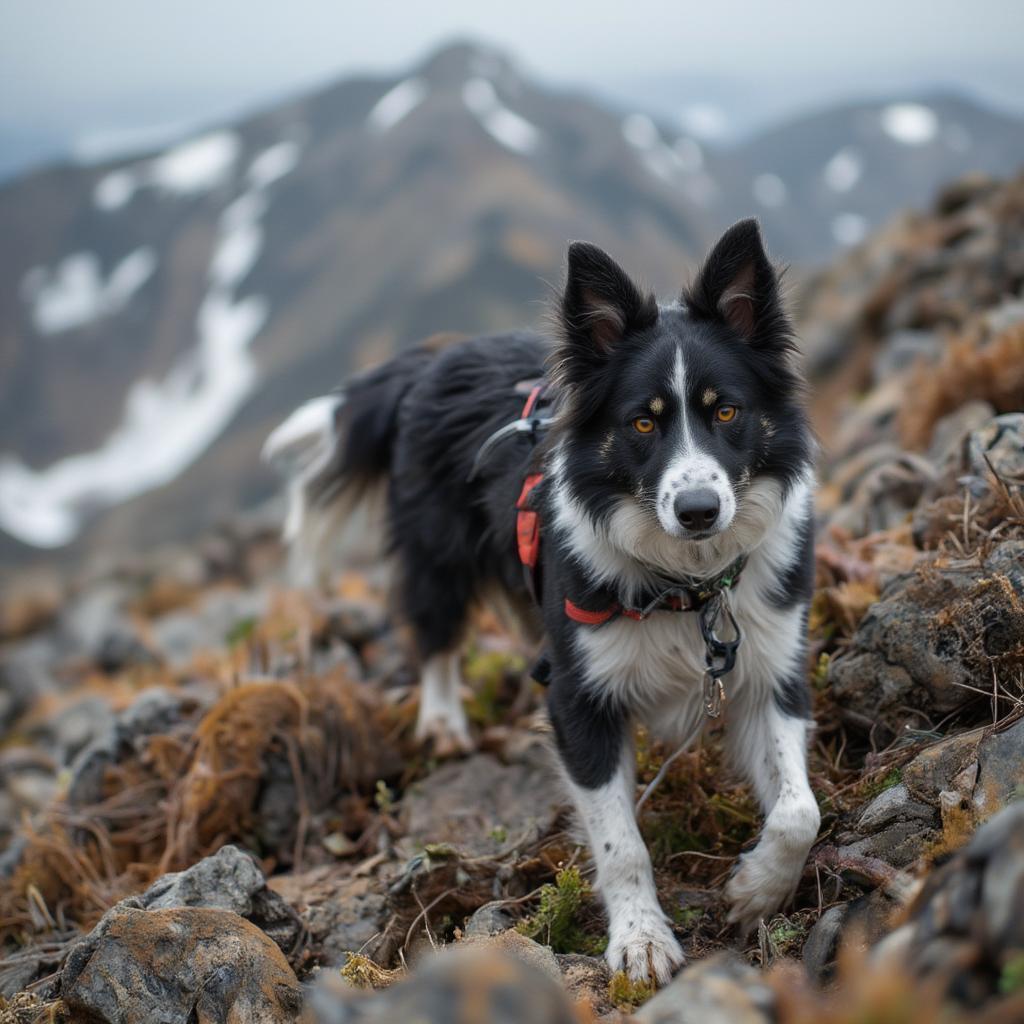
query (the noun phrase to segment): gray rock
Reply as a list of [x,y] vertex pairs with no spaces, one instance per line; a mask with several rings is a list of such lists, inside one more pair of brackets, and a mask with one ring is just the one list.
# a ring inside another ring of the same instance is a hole
[[1009,803],[1024,796],[1024,719],[1017,721],[1004,730],[985,737],[978,747],[978,772],[973,794],[973,806],[980,820],[984,820],[994,815]]
[[466,923],[464,931],[466,937],[477,937],[493,935],[503,932],[511,928],[514,922],[510,913],[497,903],[489,903],[481,907],[472,914]]
[[899,372],[921,359],[934,363],[942,352],[942,340],[936,331],[913,329],[901,329],[888,335],[883,345],[876,356],[873,369],[874,380],[876,384],[889,379]]
[[493,1024],[578,1024],[578,1017],[555,975],[517,956],[484,948],[464,947],[431,955],[411,977],[382,990],[370,993],[343,985],[336,977],[324,976],[310,994],[309,1002],[316,1024],[451,1024],[456,1021]]
[[631,1020],[637,1024],[707,1024],[713,1020],[716,1024],[767,1024],[776,1018],[775,994],[762,980],[759,972],[733,953],[721,953],[707,958],[685,969],[667,986],[637,1011]]
[[819,982],[827,980],[829,970],[834,960],[849,909],[849,904],[840,904],[827,909],[811,929],[805,941],[802,951],[802,960],[805,968],[811,978]]
[[906,867],[918,858],[941,824],[937,807],[914,800],[905,784],[901,783],[882,792],[863,810],[855,828],[855,836],[844,837],[843,853],[879,858],[896,867]]
[[29,639],[4,645],[0,649],[0,733],[5,733],[33,702],[42,696],[59,691],[60,687],[57,677],[57,652],[54,640],[48,635],[39,635]]
[[153,620],[152,629],[155,645],[167,662],[173,666],[182,667],[189,665],[195,655],[202,651],[221,649],[232,632],[241,624],[261,618],[267,611],[269,595],[263,590],[238,591],[232,590],[214,590],[206,595],[198,609],[173,612]]
[[969,472],[979,477],[986,477],[989,462],[999,476],[1008,484],[1024,484],[1024,412],[1015,412],[998,416],[985,426],[975,431],[970,435],[967,446]]
[[847,721],[882,736],[899,734],[906,728],[931,728],[933,719],[978,702],[977,682],[984,678],[990,686],[992,668],[1005,658],[1010,667],[1024,637],[1024,619],[1020,601],[1024,596],[1024,542],[1010,541],[996,547],[982,566],[976,569],[927,567],[894,579],[864,617],[846,651],[831,663],[828,681]]
[[69,1018],[97,1024],[130,1024],[137,1021],[152,1024],[192,1024],[197,1021],[259,1021],[268,1024],[291,1024],[301,1018],[303,1003],[301,987],[279,948],[253,924],[228,911],[208,908],[182,908],[147,911],[123,901],[106,914],[91,934],[72,949],[60,975],[60,992]]
[[103,715],[89,728],[90,742],[78,754],[71,766],[71,780],[68,791],[68,802],[75,806],[85,806],[96,802],[101,798],[103,777],[107,767],[118,762],[125,752],[133,750],[141,739],[157,733],[166,733],[183,720],[187,701],[181,694],[155,687],[141,693],[132,705],[115,717],[103,701]]
[[406,837],[420,843],[450,843],[471,856],[495,853],[505,841],[513,841],[524,835],[538,837],[550,829],[563,803],[558,787],[553,784],[553,773],[538,750],[525,761],[505,765],[490,754],[477,754],[465,760],[445,764],[405,795],[401,804]]
[[205,858],[184,871],[163,876],[152,884],[137,900],[141,907],[148,910],[168,909],[178,907],[203,907],[228,910],[250,921],[270,936],[286,954],[291,954],[303,929],[297,915],[281,896],[267,888],[265,877],[253,858],[233,845],[226,845],[215,854]]

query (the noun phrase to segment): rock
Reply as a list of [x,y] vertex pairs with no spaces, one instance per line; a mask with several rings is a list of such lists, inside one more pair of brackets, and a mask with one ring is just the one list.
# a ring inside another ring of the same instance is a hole
[[609,996],[608,987],[611,980],[611,972],[605,958],[576,954],[556,954],[556,960],[562,975],[562,983],[574,1003],[588,1005],[592,1013],[602,1017],[606,1014],[614,1013],[615,1008]]
[[127,593],[123,585],[112,580],[86,588],[62,611],[58,625],[58,634],[65,653],[75,657],[84,657],[98,663],[105,651],[113,669],[122,666],[114,664],[114,655],[135,655],[144,659],[152,657],[139,636],[137,628],[126,613]]
[[889,965],[899,961],[925,983],[941,983],[952,997],[971,1006],[980,1006],[999,993],[1002,973],[1024,955],[1024,828],[1024,801],[1009,805],[981,826],[965,847],[931,873],[905,913],[906,922],[873,949],[872,960]]
[[106,768],[132,753],[139,753],[139,743],[151,735],[167,733],[183,722],[195,708],[195,701],[181,693],[155,687],[141,693],[132,705],[115,717],[104,704],[104,714],[102,728],[97,724],[90,727],[90,742],[78,755],[71,766],[71,780],[68,791],[68,801],[74,806],[85,806],[98,802],[102,796],[102,784]]
[[855,827],[854,835],[842,837],[841,854],[880,858],[895,867],[906,867],[918,858],[935,835],[941,824],[939,814],[934,806],[914,800],[905,784],[901,783],[881,792],[863,811]]
[[967,444],[968,469],[973,475],[984,478],[989,473],[989,465],[1005,483],[1024,485],[1024,411],[1000,415],[970,435]]
[[488,903],[476,910],[467,921],[464,931],[467,938],[490,936],[506,931],[511,928],[514,922],[510,913],[497,903]]
[[980,821],[988,819],[1014,800],[1024,796],[1024,718],[1002,730],[985,736],[978,747],[976,780],[974,784],[972,800],[974,811]]
[[45,695],[58,692],[61,688],[57,678],[57,653],[54,641],[49,636],[41,635],[0,647],[0,733],[6,733],[14,723],[36,700]]
[[208,592],[196,609],[175,611],[155,619],[152,624],[154,642],[158,650],[171,666],[187,667],[198,652],[219,650],[238,628],[263,616],[268,609],[268,594],[261,590],[243,590],[219,589]]
[[279,948],[254,925],[229,911],[207,908],[182,908],[146,911],[123,902],[107,913],[90,935],[72,949],[61,973],[60,988],[64,1005],[72,1020],[86,1020],[93,1024],[210,1024],[220,1021],[290,1024],[301,1019],[303,1000],[300,985]]
[[407,837],[419,843],[450,843],[470,855],[494,854],[506,842],[511,842],[526,834],[535,838],[545,833],[551,828],[563,802],[544,757],[535,749],[526,761],[504,764],[489,754],[477,754],[467,759],[443,765],[405,795],[402,802],[402,819]]
[[875,357],[873,372],[875,384],[886,381],[901,371],[906,369],[919,359],[929,362],[935,362],[941,353],[942,341],[936,331],[928,330],[903,329],[894,332],[887,337],[883,346]]
[[495,953],[514,958],[527,964],[556,981],[561,980],[561,971],[556,956],[550,947],[541,944],[513,929],[509,929],[499,934],[466,939],[464,943],[466,948]]
[[325,978],[309,996],[315,1024],[452,1024],[456,1022],[499,1024],[578,1024],[579,1020],[560,984],[548,973],[515,956],[475,948],[456,948],[428,957],[416,974],[383,990],[367,993],[341,984],[337,979]]
[[842,941],[853,935],[866,947],[881,939],[898,904],[889,899],[879,890],[875,890],[862,897],[827,909],[809,933],[802,950],[802,962],[811,978],[819,982],[826,982],[832,978],[835,959]]
[[981,566],[971,569],[925,566],[890,583],[862,620],[846,651],[831,662],[828,681],[848,723],[892,736],[906,728],[931,728],[934,719],[979,702],[978,683],[990,688],[993,670],[1006,674],[1006,682],[1024,655],[1024,542],[1008,541],[995,547]]
[[268,888],[263,873],[253,858],[233,845],[226,845],[215,854],[205,858],[184,871],[165,875],[153,883],[136,901],[146,910],[157,910],[181,907],[200,907],[228,910],[250,921],[270,936],[287,956],[296,947],[302,928],[297,914],[279,894]]
[[372,877],[351,877],[350,869],[327,863],[302,872],[273,876],[268,884],[288,905],[296,908],[309,936],[310,944],[319,951],[321,962],[328,967],[342,966],[351,952],[362,951],[371,956],[375,953],[374,941],[384,930],[388,915],[387,901],[384,886]]
[[808,934],[803,947],[801,956],[805,968],[812,979],[821,982],[828,980],[829,969],[833,963],[844,928],[850,905],[848,903],[829,907],[820,917]]
[[635,1024],[706,1024],[713,1021],[717,1024],[767,1024],[775,1019],[775,995],[762,980],[759,972],[732,953],[720,953],[707,958],[685,969],[666,987],[640,1008],[630,1020]]

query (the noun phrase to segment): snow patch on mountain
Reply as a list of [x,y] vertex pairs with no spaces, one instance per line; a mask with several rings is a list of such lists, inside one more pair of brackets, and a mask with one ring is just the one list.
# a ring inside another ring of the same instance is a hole
[[380,133],[386,132],[402,121],[425,100],[429,92],[429,85],[423,78],[415,77],[403,80],[383,95],[375,104],[367,115],[366,122],[370,129]]
[[53,335],[84,326],[98,319],[120,312],[153,274],[157,266],[157,256],[150,247],[141,247],[131,252],[115,265],[105,280],[102,274],[99,258],[92,252],[74,253],[64,258],[53,271],[43,267],[36,267],[27,272],[21,283],[21,294],[29,306],[33,325],[40,334]]
[[683,136],[670,146],[666,143],[660,130],[650,116],[640,113],[633,113],[624,118],[621,125],[622,136],[627,143],[637,151],[646,168],[655,176],[667,182],[677,183],[681,177],[699,173],[703,164],[703,154],[699,145],[692,139]]
[[893,139],[901,144],[914,146],[923,145],[935,139],[939,129],[939,118],[932,109],[922,104],[914,103],[899,103],[889,105],[882,110],[880,117],[883,130]]
[[865,217],[859,214],[850,212],[845,212],[836,216],[831,223],[831,232],[833,237],[840,245],[851,246],[858,244],[865,238],[869,226]]
[[462,95],[464,103],[488,133],[503,146],[515,152],[526,155],[536,148],[540,140],[540,133],[535,125],[503,105],[490,81],[480,76],[468,80],[463,86]]
[[126,206],[141,188],[151,187],[173,195],[188,196],[210,191],[228,182],[241,151],[241,141],[235,133],[228,131],[216,131],[189,140],[171,148],[156,158],[109,172],[96,183],[93,195],[95,205],[103,211],[111,212]]
[[845,193],[850,191],[862,177],[864,166],[862,157],[854,147],[847,146],[836,152],[827,163],[824,169],[824,178],[828,187],[837,193]]
[[[176,479],[222,433],[250,393],[256,381],[256,366],[249,347],[269,318],[269,306],[263,295],[238,296],[237,289],[257,261],[263,245],[262,221],[268,208],[267,187],[296,165],[299,150],[271,147],[258,155],[248,169],[249,187],[223,210],[218,225],[218,235],[209,266],[209,287],[196,315],[197,347],[183,355],[162,380],[141,379],[128,392],[121,421],[98,449],[59,460],[45,469],[35,470],[10,455],[0,458],[0,528],[24,542],[42,548],[58,547],[72,541],[90,512],[118,503]],[[122,288],[129,276],[122,274]]]
[[754,178],[752,189],[755,200],[766,208],[773,209],[781,207],[786,201],[788,197],[788,189],[782,178],[773,173],[763,173]]

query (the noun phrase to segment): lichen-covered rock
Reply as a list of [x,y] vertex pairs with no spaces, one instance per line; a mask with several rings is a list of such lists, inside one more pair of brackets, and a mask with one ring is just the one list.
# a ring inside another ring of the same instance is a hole
[[1010,541],[997,546],[979,566],[971,567],[929,565],[893,581],[863,619],[846,651],[833,661],[828,675],[832,691],[850,724],[892,736],[908,728],[931,728],[936,719],[981,700],[987,712],[984,694],[991,690],[993,673],[1007,681],[1024,666],[1024,542]]
[[277,945],[251,923],[228,911],[208,908],[182,908],[148,911],[122,903],[107,913],[91,934],[72,950],[63,969],[60,983],[62,1000],[71,1019],[98,1024],[214,1024],[221,1021],[242,1024],[291,1024],[302,1019],[303,1000],[300,985]]
[[706,1024],[713,1021],[717,1024],[767,1024],[775,1019],[775,998],[771,989],[763,982],[760,973],[734,954],[724,953],[709,957],[685,969],[665,988],[640,1008],[631,1019],[636,1024]]
[[979,828],[966,847],[931,873],[907,911],[906,922],[875,948],[873,959],[890,963],[897,959],[922,978],[941,979],[956,1000],[978,1006],[1004,991],[1024,958],[1024,802],[1016,802],[1005,808]]
[[277,893],[267,887],[265,877],[253,858],[235,846],[226,845],[215,854],[205,858],[186,870],[166,875],[154,882],[137,900],[145,910],[158,910],[182,907],[202,907],[228,910],[250,921],[271,937],[287,955],[296,946],[301,930],[299,919],[287,902]]

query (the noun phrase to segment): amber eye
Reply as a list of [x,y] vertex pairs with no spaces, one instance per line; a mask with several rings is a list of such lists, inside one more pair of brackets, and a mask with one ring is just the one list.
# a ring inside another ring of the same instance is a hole
[[717,421],[723,423],[727,423],[734,420],[738,411],[736,407],[731,405],[722,405],[717,407],[715,414]]
[[648,417],[638,417],[631,422],[636,431],[642,434],[649,434],[655,430],[655,421]]

